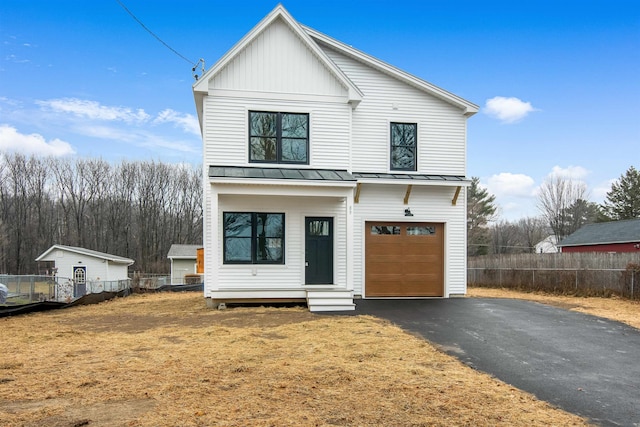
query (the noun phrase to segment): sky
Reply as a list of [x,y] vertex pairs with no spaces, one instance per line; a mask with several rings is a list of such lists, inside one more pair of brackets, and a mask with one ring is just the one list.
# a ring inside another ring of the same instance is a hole
[[[495,196],[501,219],[512,221],[541,214],[536,207],[536,190],[549,176],[560,175],[586,184],[590,201],[602,203],[613,182],[633,166],[640,170],[640,0],[409,1],[287,0],[281,4],[300,22],[479,105],[481,110],[468,121],[467,177],[478,177],[483,187]],[[194,65],[202,58],[207,70],[277,5],[277,1],[226,1],[58,0],[4,0],[0,5],[0,151],[42,156],[97,157],[116,163],[128,159],[200,164],[202,150],[192,91]]]

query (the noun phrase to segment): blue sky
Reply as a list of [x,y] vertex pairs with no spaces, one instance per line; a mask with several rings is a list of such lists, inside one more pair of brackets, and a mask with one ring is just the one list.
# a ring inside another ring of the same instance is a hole
[[[535,205],[535,190],[549,174],[568,175],[587,184],[592,202],[601,202],[611,183],[633,165],[640,169],[640,4],[637,0],[579,1],[375,1],[294,0],[281,2],[296,20],[480,105],[481,111],[468,121],[468,177],[475,176],[496,196],[504,219],[539,215]],[[0,6],[0,150],[40,155],[98,157],[118,163],[121,159],[200,163],[201,145],[191,88],[193,63],[203,57],[208,68],[278,4],[274,1],[161,1],[121,0],[124,5],[167,44],[189,60],[182,59],[144,30],[115,0],[71,1],[4,0]]]

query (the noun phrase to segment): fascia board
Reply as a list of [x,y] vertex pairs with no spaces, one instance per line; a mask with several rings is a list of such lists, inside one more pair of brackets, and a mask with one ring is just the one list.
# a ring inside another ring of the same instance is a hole
[[356,181],[334,181],[312,180],[282,179],[266,179],[260,178],[256,179],[246,178],[219,178],[211,179],[210,177],[209,182],[214,185],[227,184],[237,185],[276,186],[286,186],[309,187],[325,187],[356,188]]

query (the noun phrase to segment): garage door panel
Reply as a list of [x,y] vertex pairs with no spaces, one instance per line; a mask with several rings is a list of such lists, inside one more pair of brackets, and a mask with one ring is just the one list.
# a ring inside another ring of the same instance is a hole
[[[365,228],[366,233],[365,242],[365,295],[372,297],[432,297],[444,295],[444,229],[443,224],[426,223],[379,223],[367,222]],[[392,232],[397,234],[378,234],[382,232]]]

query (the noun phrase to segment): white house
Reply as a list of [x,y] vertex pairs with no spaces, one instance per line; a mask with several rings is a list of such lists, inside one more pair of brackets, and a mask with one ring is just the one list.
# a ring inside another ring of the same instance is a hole
[[466,121],[479,107],[457,96],[301,24],[279,5],[249,32],[192,86],[203,138],[204,200],[205,296],[212,307],[221,302],[268,300],[307,300],[311,310],[353,310],[353,297],[372,298],[440,297],[466,294],[466,194]]
[[[104,291],[119,290],[119,282],[128,280],[128,267],[133,264],[135,260],[83,248],[60,245],[53,245],[36,259],[37,262],[51,262],[55,271],[55,275],[61,278],[67,279],[74,285],[71,289],[62,293],[69,293],[68,297],[79,297],[88,293],[95,293]],[[57,296],[59,300],[64,299],[59,291]]]
[[535,245],[535,253],[558,253],[559,251],[557,244],[558,243],[556,235],[549,235]]
[[171,264],[171,285],[185,284],[185,275],[192,275],[198,273],[197,266],[197,250],[203,247],[200,245],[172,244],[170,248],[167,256]]

